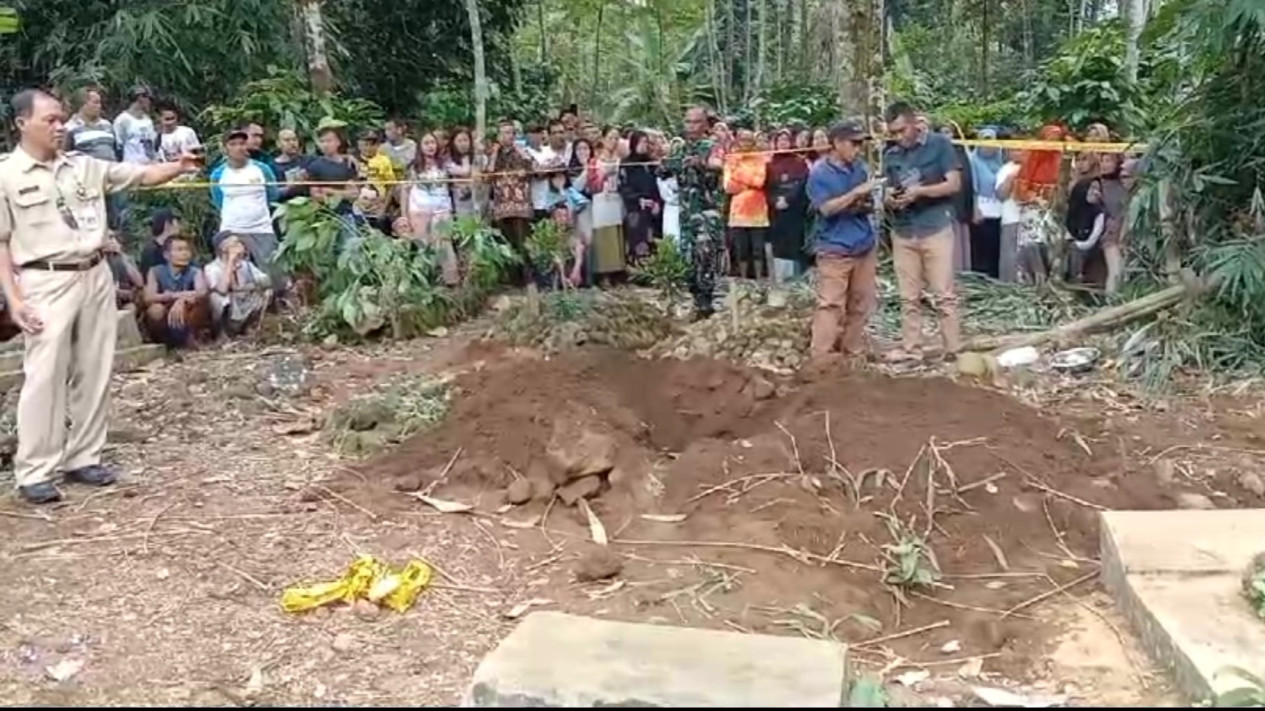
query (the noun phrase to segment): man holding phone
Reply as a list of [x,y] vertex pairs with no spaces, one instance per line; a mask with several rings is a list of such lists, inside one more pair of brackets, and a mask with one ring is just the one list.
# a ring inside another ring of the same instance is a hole
[[814,364],[825,365],[840,352],[847,358],[866,357],[865,326],[876,302],[877,236],[869,215],[874,212],[874,192],[883,179],[872,179],[861,156],[865,143],[871,138],[860,120],[846,120],[835,125],[827,132],[831,150],[813,168],[808,176],[807,191],[811,208],[821,216],[817,224],[816,259],[818,274],[818,297],[811,328],[811,353]]
[[884,153],[884,163],[888,184],[884,202],[890,216],[893,258],[902,308],[902,347],[888,355],[892,361],[920,358],[922,333],[922,296],[924,289],[930,293],[939,318],[945,357],[952,356],[960,349],[960,329],[954,283],[955,215],[953,198],[961,188],[961,167],[951,141],[941,134],[924,130],[912,105],[899,102],[889,106],[886,117],[889,133],[894,140]]

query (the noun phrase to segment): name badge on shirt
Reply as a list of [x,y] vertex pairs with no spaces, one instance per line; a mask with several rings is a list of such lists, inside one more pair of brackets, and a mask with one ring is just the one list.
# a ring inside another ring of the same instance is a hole
[[90,232],[99,230],[101,226],[99,212],[95,206],[85,206],[71,212],[72,213],[79,229]]

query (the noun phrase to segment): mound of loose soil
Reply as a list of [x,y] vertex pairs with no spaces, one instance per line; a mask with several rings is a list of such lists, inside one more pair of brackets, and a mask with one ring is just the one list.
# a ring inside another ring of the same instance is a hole
[[[893,644],[915,651],[957,640],[967,655],[1021,650],[1041,637],[1024,611],[1034,597],[1096,571],[1096,508],[1156,508],[1165,505],[1149,477],[1121,478],[1110,454],[1092,459],[1069,438],[1059,439],[1060,425],[1004,395],[939,379],[889,378],[861,372],[808,382],[777,381],[762,373],[711,360],[643,360],[622,352],[582,351],[547,360],[506,358],[457,378],[448,419],[363,468],[364,476],[425,486],[461,450],[437,495],[477,500],[489,511],[499,505],[480,493],[506,490],[522,477],[531,482],[530,512],[544,514],[557,492],[562,506],[585,496],[617,541],[612,550],[637,557],[697,555],[744,572],[742,587],[710,599],[733,613],[728,622],[747,628],[777,630],[782,622],[752,619],[760,605],[791,607],[802,601],[829,622],[829,633],[853,641],[947,620],[950,624]],[[940,579],[935,585],[900,589],[906,602],[898,605],[890,578],[900,564],[892,525],[925,538]],[[605,613],[637,618],[666,601],[631,592],[631,608],[603,602]],[[583,519],[573,512],[548,520],[584,536]],[[517,484],[512,499],[526,501],[525,485]],[[592,605],[577,595],[575,606]]]

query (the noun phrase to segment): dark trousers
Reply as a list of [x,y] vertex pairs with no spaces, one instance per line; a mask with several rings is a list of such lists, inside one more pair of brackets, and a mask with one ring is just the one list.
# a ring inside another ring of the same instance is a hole
[[971,254],[970,263],[973,271],[999,279],[1000,269],[1001,219],[984,219],[980,223],[971,225],[970,232],[970,242]]
[[530,260],[526,250],[526,242],[531,230],[531,223],[528,218],[518,217],[508,217],[497,221],[496,225],[501,234],[518,256],[521,264],[511,271],[511,279],[515,286],[526,286],[532,272]]

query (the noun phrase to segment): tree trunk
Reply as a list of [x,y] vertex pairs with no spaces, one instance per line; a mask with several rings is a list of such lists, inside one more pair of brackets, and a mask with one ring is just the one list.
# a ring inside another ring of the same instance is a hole
[[743,31],[741,35],[743,39],[745,61],[743,70],[744,100],[749,103],[753,97],[754,62],[752,52],[753,44],[751,40],[753,17],[752,7],[755,0],[743,0],[745,14]]
[[1105,309],[1078,320],[1045,331],[997,336],[983,336],[970,339],[962,349],[966,351],[985,351],[1043,345],[1052,342],[1062,346],[1068,345],[1078,339],[1091,333],[1115,329],[1141,318],[1149,316],[1180,303],[1183,299],[1195,296],[1212,287],[1197,280],[1187,283],[1177,284],[1127,303]]
[[481,142],[486,139],[486,105],[488,91],[481,21],[478,4],[478,0],[465,0],[471,33],[474,65],[475,91],[475,126],[476,135]]
[[810,74],[809,55],[809,0],[799,0],[800,5],[799,30],[798,44],[800,48],[800,59],[799,63],[801,76],[801,80],[807,80]]
[[982,95],[989,96],[990,37],[991,19],[989,11],[992,0],[982,0],[981,47],[982,56],[980,77],[982,81]]
[[759,2],[758,20],[759,26],[754,93],[752,97],[758,96],[763,89],[766,81],[766,60],[768,45],[768,31],[769,5],[773,0],[748,0],[748,2]]
[[590,91],[589,102],[589,110],[591,111],[595,104],[599,89],[600,57],[601,38],[603,29],[604,12],[606,4],[603,0],[598,4],[598,11],[596,21],[596,29],[594,36],[593,79]]
[[333,77],[328,58],[326,36],[322,12],[322,0],[301,0],[302,5],[301,10],[305,26],[308,74],[313,87],[318,94],[328,94],[333,88]]
[[1148,17],[1149,11],[1147,0],[1123,0],[1126,25],[1126,40],[1125,73],[1127,80],[1132,83],[1137,81],[1138,69],[1140,57],[1139,43]]
[[727,81],[723,56],[719,48],[716,15],[717,10],[714,0],[708,0],[706,11],[706,27],[709,59],[708,64],[711,70],[714,96],[717,108],[723,116],[727,109],[726,93]]
[[545,0],[538,0],[537,5],[538,24],[540,37],[539,39],[540,47],[540,63],[542,66],[546,64],[548,55],[546,22],[545,11]]

